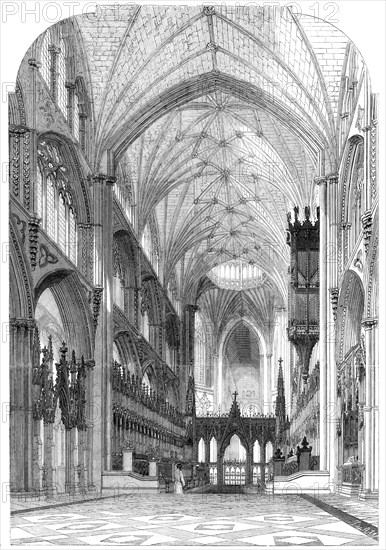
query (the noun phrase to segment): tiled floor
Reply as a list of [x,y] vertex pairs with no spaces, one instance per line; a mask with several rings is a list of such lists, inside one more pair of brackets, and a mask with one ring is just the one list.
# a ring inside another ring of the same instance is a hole
[[[350,517],[346,512],[345,519],[356,516],[357,511],[365,515],[368,526],[375,519],[374,513],[375,507],[340,497],[332,497],[334,503],[328,502],[329,512],[320,508],[317,501],[310,501],[296,495],[292,496],[241,495],[187,494],[180,496],[172,494],[153,495],[131,495],[74,503],[70,505],[27,512],[18,511],[11,519],[11,537],[13,545],[35,546],[86,545],[97,546],[101,545],[150,546],[198,546],[261,546],[356,546],[362,548],[379,545],[376,539],[376,528],[368,536],[348,522],[341,519],[338,507],[348,506]],[[368,516],[370,507],[374,516]]]

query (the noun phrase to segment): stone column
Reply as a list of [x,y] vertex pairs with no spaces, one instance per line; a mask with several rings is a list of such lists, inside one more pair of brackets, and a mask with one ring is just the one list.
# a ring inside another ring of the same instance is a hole
[[149,477],[156,477],[157,475],[157,462],[154,460],[150,460],[149,465]]
[[113,300],[112,284],[113,278],[112,268],[113,232],[113,185],[115,181],[114,177],[96,173],[92,178],[94,235],[94,255],[95,259],[93,309],[96,334],[93,399],[95,408],[99,409],[100,415],[99,422],[94,422],[93,457],[93,469],[101,484],[101,471],[111,469],[111,431],[112,411],[111,398],[110,369],[112,361],[112,322]]
[[194,375],[194,354],[195,332],[195,314],[198,308],[199,307],[195,305],[190,304],[185,306],[185,333],[184,337],[185,345],[185,361],[187,369],[187,375]]
[[53,472],[53,425],[50,421],[44,424],[43,432],[44,434],[44,460],[43,464],[44,468],[44,484],[43,488],[47,497],[52,498],[54,493]]
[[269,400],[268,413],[272,413],[273,405],[274,389],[272,386],[272,352],[270,352],[266,354],[267,371],[267,380],[268,392]]
[[188,379],[190,375],[194,376],[194,359],[195,313],[198,309],[197,305],[189,304],[185,306],[183,318],[182,329],[183,361],[180,379],[181,384],[180,389],[180,394],[183,400],[183,408],[185,408],[185,402]]
[[223,391],[223,364],[225,360],[225,356],[223,355],[219,355],[218,360],[218,370],[217,368],[218,376],[218,380],[217,393],[218,397],[217,404],[217,409],[219,406],[221,410],[222,404],[224,400]]
[[85,469],[86,471],[86,478],[85,483],[88,490],[91,490],[95,488],[94,481],[94,477],[93,464],[94,460],[93,455],[93,445],[94,437],[93,432],[95,424],[100,421],[99,409],[95,407],[93,394],[94,382],[94,372],[95,360],[89,360],[84,362],[87,369],[86,380],[86,422],[87,428],[84,440],[87,449]]
[[75,455],[76,447],[76,428],[66,428],[65,433],[65,491],[71,494],[75,494],[77,485],[76,486],[75,465],[77,461]]
[[375,322],[373,330],[373,362],[374,366],[372,403],[373,409],[373,430],[374,452],[372,467],[372,489],[375,493],[379,491],[379,413],[379,369],[378,344],[379,346],[378,337],[378,322]]
[[86,464],[85,460],[86,452],[86,430],[78,430],[78,465],[79,489],[82,494],[84,494],[86,490]]
[[264,414],[268,414],[270,409],[270,393],[269,380],[268,363],[268,359],[266,355],[260,355],[260,359],[263,360],[264,367],[263,368],[263,383],[264,393],[263,410]]
[[375,326],[377,322],[375,319],[367,318],[362,323],[365,329],[366,368],[365,389],[365,404],[363,408],[364,414],[364,457],[365,467],[363,485],[363,493],[370,493],[374,488],[374,478],[377,477],[378,472],[374,472],[375,460],[375,442],[374,421],[374,405],[375,401],[374,396],[376,389],[374,384],[376,379],[374,375],[375,371],[374,358],[375,354],[374,341]]
[[223,477],[223,451],[220,455],[220,453],[217,454],[217,484],[219,487],[223,486],[224,482]]
[[328,224],[329,232],[327,252],[328,268],[328,283],[330,302],[328,309],[327,321],[328,325],[327,333],[328,339],[327,349],[328,355],[328,393],[329,397],[328,440],[329,447],[328,456],[328,460],[329,478],[333,488],[337,484],[337,462],[338,458],[337,451],[338,446],[337,435],[337,423],[339,419],[338,415],[340,413],[336,404],[337,398],[337,375],[335,355],[336,343],[336,329],[335,325],[337,313],[338,297],[338,225],[339,215],[338,192],[338,174],[328,176],[327,190]]
[[260,444],[260,463],[262,464],[261,469],[261,475],[262,479],[261,480],[264,485],[265,483],[265,476],[266,456],[266,442],[262,443],[264,444]]
[[252,483],[253,481],[253,446],[251,451],[251,449],[246,449],[246,457],[245,476],[245,484],[247,485]]
[[123,452],[123,470],[125,471],[132,472],[133,470],[133,455],[134,449],[132,448],[126,448],[128,449],[123,449],[122,454]]
[[34,447],[38,445],[38,437],[34,441],[33,405],[32,398],[33,394],[32,387],[32,360],[33,338],[35,327],[35,321],[31,319],[12,319],[10,337],[10,399],[11,403],[10,416],[10,474],[11,490],[30,491],[34,489],[33,468]]
[[218,394],[218,382],[219,374],[218,370],[219,366],[218,355],[217,353],[213,354],[213,371],[214,375],[213,379],[214,395],[214,409],[216,409],[216,404],[217,406],[221,398]]
[[319,349],[320,371],[320,417],[319,421],[320,447],[320,470],[325,471],[328,467],[327,461],[328,457],[327,420],[327,227],[328,223],[327,200],[327,178],[321,177],[316,179],[319,186],[319,204],[320,208],[319,219],[320,234],[319,259],[319,278],[320,282],[319,305]]
[[205,463],[208,464],[210,463],[210,441],[205,441]]

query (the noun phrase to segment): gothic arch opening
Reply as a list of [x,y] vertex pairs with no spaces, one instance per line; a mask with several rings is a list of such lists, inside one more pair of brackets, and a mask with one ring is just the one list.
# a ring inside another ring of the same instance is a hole
[[239,396],[239,401],[243,409],[247,406],[251,405],[260,409],[263,402],[263,380],[260,356],[261,352],[258,338],[255,332],[251,329],[250,325],[241,321],[232,328],[227,337],[223,349],[223,398],[226,410],[232,405],[232,395],[236,389]]

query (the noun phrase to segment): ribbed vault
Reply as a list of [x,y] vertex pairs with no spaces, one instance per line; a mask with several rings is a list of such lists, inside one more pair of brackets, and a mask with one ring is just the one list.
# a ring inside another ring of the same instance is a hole
[[[342,85],[349,62],[353,65],[359,90],[363,81],[363,65],[359,54],[346,36],[326,22],[307,16],[298,17],[290,8],[234,6],[146,6],[120,5],[104,8],[103,21],[88,15],[77,17],[75,22],[88,62],[89,78],[94,91],[95,171],[105,170],[114,165],[119,179],[123,173],[134,216],[135,230],[140,241],[145,228],[151,227],[156,234],[161,278],[166,288],[172,281],[183,304],[198,303],[212,323],[218,336],[230,320],[247,316],[270,342],[276,307],[286,307],[289,254],[285,241],[287,211],[297,205],[302,213],[305,205],[315,206],[314,176],[337,171],[343,138],[340,114],[347,99],[347,91]],[[233,280],[229,273],[237,263],[240,267]],[[215,273],[224,275],[221,281]]]

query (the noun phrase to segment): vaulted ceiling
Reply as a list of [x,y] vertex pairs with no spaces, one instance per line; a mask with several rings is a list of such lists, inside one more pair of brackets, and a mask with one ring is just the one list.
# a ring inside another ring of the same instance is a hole
[[[288,8],[224,6],[156,6],[118,5],[104,8],[103,17],[76,17],[76,25],[88,63],[93,99],[96,155],[94,168],[99,169],[105,150],[113,151],[115,162],[125,167],[134,197],[139,237],[151,218],[157,222],[164,283],[176,274],[186,304],[198,299],[209,318],[221,313],[216,323],[222,326],[241,311],[262,326],[270,325],[275,308],[286,304],[287,269],[289,258],[286,242],[286,212],[294,206],[314,205],[314,179],[323,163],[327,173],[337,169],[340,113],[343,99],[342,79],[351,43],[344,34],[324,21],[305,16],[298,17]],[[230,266],[236,263],[242,268],[255,265],[264,276],[249,282],[249,291],[219,290],[211,273],[216,266]]]

